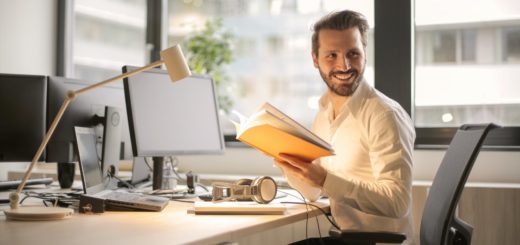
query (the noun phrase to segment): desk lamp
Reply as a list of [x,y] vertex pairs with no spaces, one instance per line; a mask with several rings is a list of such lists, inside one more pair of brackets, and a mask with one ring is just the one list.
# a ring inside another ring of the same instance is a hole
[[67,96],[52,123],[45,136],[32,161],[24,175],[23,179],[15,192],[9,194],[10,203],[10,209],[4,211],[7,219],[14,220],[53,220],[62,219],[71,216],[73,212],[71,208],[51,207],[19,207],[20,194],[29,178],[33,168],[43,152],[54,131],[62,117],[68,105],[79,95],[95,89],[110,83],[139,73],[161,65],[164,63],[169,74],[170,78],[173,82],[180,80],[191,75],[191,73],[183,55],[182,51],[179,44],[164,50],[160,53],[162,60],[157,61],[148,65],[106,80],[75,91],[68,91]]

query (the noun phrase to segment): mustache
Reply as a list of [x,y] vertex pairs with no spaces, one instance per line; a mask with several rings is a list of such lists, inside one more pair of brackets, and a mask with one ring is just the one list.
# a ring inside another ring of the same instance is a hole
[[342,71],[334,70],[329,73],[329,76],[338,75],[347,75],[351,74],[355,76],[358,74],[358,71],[354,69],[348,69],[350,70]]

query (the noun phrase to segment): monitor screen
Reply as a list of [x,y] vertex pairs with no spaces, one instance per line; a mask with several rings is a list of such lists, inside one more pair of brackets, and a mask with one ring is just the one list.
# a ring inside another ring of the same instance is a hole
[[[45,132],[46,93],[47,87],[46,76],[5,74],[0,74],[0,161],[21,162],[27,162],[31,161],[43,139]],[[39,161],[43,160],[43,154]]]
[[96,148],[96,134],[94,128],[84,127],[74,127],[75,138],[77,143],[76,144],[76,150],[79,156],[79,162],[80,170],[82,178],[84,193],[90,194],[91,193],[95,193],[94,189],[99,190],[103,189],[102,171],[100,167],[98,155],[99,155],[98,151]]
[[[124,79],[125,94],[130,131],[134,156],[157,156],[155,157],[189,154],[201,154],[222,153],[224,149],[224,143],[219,120],[218,109],[214,81],[209,77],[195,75],[176,82],[171,81],[165,70],[153,69]],[[124,72],[132,71],[136,67],[123,67]]]
[[[95,127],[97,137],[96,142],[99,149],[99,153],[101,153],[103,134],[103,124],[106,105],[120,108],[122,112],[120,116],[121,122],[121,136],[122,146],[120,154],[121,159],[132,159],[131,152],[131,146],[127,118],[124,108],[126,107],[124,97],[124,92],[121,87],[109,86],[104,86],[80,95],[70,103],[64,114],[47,146],[46,162],[70,162],[77,161],[76,155],[75,157],[73,144],[74,140],[74,126]],[[86,87],[91,84],[84,81],[67,78],[50,76],[48,79],[47,122],[47,127],[49,126],[59,110],[69,90],[75,91]],[[95,115],[99,116],[97,121]]]

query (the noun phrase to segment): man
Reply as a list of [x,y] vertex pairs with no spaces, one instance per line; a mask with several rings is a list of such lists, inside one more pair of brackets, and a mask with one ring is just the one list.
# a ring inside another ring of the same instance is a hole
[[325,157],[312,162],[305,162],[295,156],[283,154],[275,162],[283,171],[290,185],[297,189],[310,201],[316,200],[322,195],[328,196],[330,200],[332,215],[339,226],[343,229],[370,231],[392,231],[405,233],[408,238],[406,243],[413,243],[411,208],[411,184],[412,154],[415,135],[413,124],[409,116],[400,105],[367,84],[363,76],[366,64],[366,50],[369,26],[364,16],[356,12],[346,10],[327,15],[315,24],[312,40],[312,57],[314,65],[319,71],[328,88],[320,100],[320,108],[313,125],[313,131],[322,138],[330,142],[335,152],[335,156]]

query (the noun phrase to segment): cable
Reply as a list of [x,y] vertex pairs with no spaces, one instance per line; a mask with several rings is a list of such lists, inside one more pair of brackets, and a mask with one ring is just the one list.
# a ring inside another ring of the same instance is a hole
[[115,172],[116,170],[114,165],[110,165],[110,167],[105,176],[109,178],[109,182],[112,182],[110,181],[113,177],[114,178],[124,185],[130,189],[135,189],[135,186],[129,183],[128,182],[121,179],[115,175]]
[[126,186],[130,189],[134,189],[136,188],[135,186],[131,184],[126,181],[125,181],[114,175],[108,177],[113,178],[114,178],[118,180],[121,183]]
[[149,162],[149,158],[148,157],[144,157],[144,159],[145,163],[148,168],[150,172],[153,172],[153,168],[151,166]]
[[293,202],[285,201],[287,202],[282,202],[280,203],[293,204],[302,204],[312,206],[316,208],[322,212],[331,224],[332,225],[336,228],[340,230],[341,230],[339,226],[332,220],[330,218],[328,215],[328,213],[323,210],[323,209],[318,206],[314,204],[301,202]]
[[175,165],[174,167],[172,164],[172,167],[173,173],[177,176],[178,180],[182,181],[186,181],[186,179],[182,178],[178,172],[177,173],[177,169]]
[[[286,192],[279,190],[281,192],[294,197],[303,201],[304,202],[282,202],[280,203],[295,204],[303,204],[307,206],[308,205],[316,208],[322,212],[327,219],[331,225],[333,225],[336,229],[341,230],[341,229],[329,216],[327,212],[320,207],[314,204],[305,202],[305,199],[301,193],[297,190],[293,188],[288,186],[280,185],[281,187],[293,189],[301,195],[301,198],[291,193]],[[321,231],[318,224],[318,227],[320,236],[321,238]]]
[[21,205],[26,199],[31,198],[37,198],[42,200],[43,204],[47,207],[48,207],[48,203],[46,202],[50,202],[54,208],[55,207],[56,207],[58,203],[59,198],[56,195],[55,197],[55,193],[48,193],[50,194],[45,193],[25,192],[24,193],[25,197],[21,199],[19,203]]
[[210,192],[208,188],[206,186],[199,183],[195,184],[199,187],[200,187],[206,191],[206,192]]
[[[309,215],[309,206],[307,205],[305,205],[306,209],[306,238],[308,241],[308,231]],[[301,199],[306,204],[307,204],[307,202],[302,194],[302,193],[295,189],[294,189],[299,195],[300,193]],[[320,238],[320,242],[322,238],[321,234],[321,232],[322,231],[318,230]]]
[[[300,204],[305,204],[306,210],[306,239],[308,239],[308,227],[309,211],[307,203],[304,197],[298,190],[291,188],[300,194],[301,197],[295,195],[291,193],[286,192],[279,190],[281,192],[296,198],[301,200],[304,202],[302,203],[297,203]],[[321,240],[321,232],[322,231],[318,230],[320,237]],[[292,203],[290,202],[280,202],[283,203]],[[287,188],[286,185],[285,187]]]

